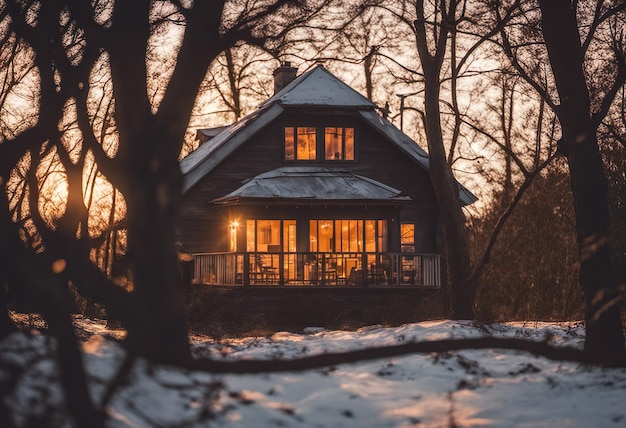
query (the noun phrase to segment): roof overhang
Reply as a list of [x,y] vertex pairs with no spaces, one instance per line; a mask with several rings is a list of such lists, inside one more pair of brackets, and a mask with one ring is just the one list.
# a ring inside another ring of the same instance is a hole
[[191,188],[203,177],[211,171],[225,159],[258,132],[266,126],[283,112],[283,108],[279,104],[275,104],[263,109],[261,109],[243,118],[234,124],[227,127],[221,132],[184,158],[180,163],[181,170],[183,174],[183,192],[187,192]]
[[222,197],[212,200],[211,203],[221,205],[250,204],[311,205],[395,205],[410,202],[411,198],[401,194],[401,191],[369,178],[358,175],[349,170],[341,169],[306,167],[284,167],[258,175],[234,191]]

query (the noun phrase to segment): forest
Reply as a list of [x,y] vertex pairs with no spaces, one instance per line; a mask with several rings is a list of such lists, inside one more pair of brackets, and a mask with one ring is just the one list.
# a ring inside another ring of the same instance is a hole
[[[105,405],[114,395],[137,360],[211,373],[255,373],[297,371],[394,356],[492,348],[516,350],[553,359],[608,367],[626,367],[623,315],[626,271],[626,0],[472,0],[396,0],[270,0],[162,1],[2,0],[0,16],[0,340],[8,339],[22,326],[15,313],[39,314],[45,325],[45,334],[56,342],[54,354],[67,414],[75,426],[106,426],[111,416],[90,396],[81,339],[72,321],[78,311],[88,318],[103,318],[127,332],[122,341],[127,356],[105,390]],[[232,123],[253,111],[271,94],[271,71],[287,60],[303,72],[321,63],[385,111],[387,117],[429,153],[430,173],[440,215],[447,268],[442,311],[444,319],[481,323],[520,321],[585,321],[582,349],[554,347],[548,341],[490,337],[369,345],[367,349],[286,360],[221,361],[192,353],[183,302],[175,224],[182,194],[181,159],[197,147],[196,130]],[[480,198],[479,203],[461,209],[455,177]],[[0,423],[11,424],[8,410],[0,411]]]

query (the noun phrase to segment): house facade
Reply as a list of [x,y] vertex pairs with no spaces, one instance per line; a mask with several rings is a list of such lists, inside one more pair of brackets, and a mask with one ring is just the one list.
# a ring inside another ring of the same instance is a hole
[[[296,78],[296,70],[287,63],[274,72],[276,94],[262,104],[258,110],[230,126],[198,132],[204,143],[180,162],[184,178],[184,194],[178,229],[180,251],[194,256],[194,282],[219,285],[308,286],[414,286],[437,287],[441,285],[442,247],[439,214],[429,174],[428,155],[411,139],[378,113],[378,107],[319,65]],[[460,185],[459,204],[468,205],[477,198]]]

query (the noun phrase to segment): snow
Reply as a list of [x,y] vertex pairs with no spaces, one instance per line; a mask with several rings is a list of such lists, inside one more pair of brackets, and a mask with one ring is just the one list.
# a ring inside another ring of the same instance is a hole
[[[157,366],[138,360],[107,406],[108,427],[184,426],[189,427],[505,427],[626,427],[626,369],[610,369],[549,360],[516,351],[480,350],[427,355],[414,355],[353,363],[296,373],[272,373],[252,375],[221,375]],[[551,341],[554,345],[583,347],[584,329],[581,323],[518,323],[483,325],[470,322],[430,321],[390,328],[372,326],[355,331],[329,331],[314,325],[301,334],[280,331],[272,336],[216,340],[193,336],[192,349],[195,355],[224,360],[257,359],[286,359],[422,340],[474,337],[489,335]],[[62,397],[51,355],[55,342],[39,334],[15,333],[0,343],[0,382],[4,391],[11,376],[21,373],[13,389],[4,394],[3,405],[8,409],[11,424],[25,426],[51,409],[60,409]],[[120,332],[103,330],[101,323],[79,318],[77,322],[83,331],[96,332],[83,346],[92,395],[97,404],[102,400],[104,390],[124,360],[124,351],[118,343],[103,336],[120,337]],[[62,419],[59,410],[46,420],[51,425],[61,424]]]

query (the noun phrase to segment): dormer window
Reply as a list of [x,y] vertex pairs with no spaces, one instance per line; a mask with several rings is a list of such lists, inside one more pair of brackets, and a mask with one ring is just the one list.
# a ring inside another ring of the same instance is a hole
[[316,160],[316,127],[285,127],[285,160]]
[[[355,161],[355,147],[354,128],[334,127],[314,128],[316,127],[284,127],[284,152],[285,160],[292,161],[310,160],[341,161]],[[319,147],[318,146],[317,132],[320,132]],[[319,160],[317,154],[320,153]]]
[[330,127],[325,127],[325,160],[354,160],[354,128]]

